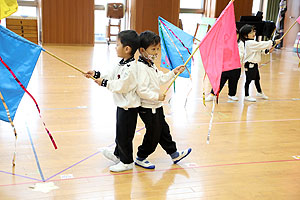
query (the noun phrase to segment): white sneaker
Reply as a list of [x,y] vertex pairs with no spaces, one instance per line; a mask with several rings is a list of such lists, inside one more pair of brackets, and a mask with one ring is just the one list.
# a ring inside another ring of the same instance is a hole
[[212,101],[217,98],[216,97],[216,96],[211,93],[205,98],[206,103],[207,102]]
[[256,102],[256,99],[252,97],[248,96],[245,96],[244,101],[255,102]]
[[229,99],[233,101],[238,101],[238,97],[234,96],[228,96]]
[[113,154],[114,153],[109,150],[111,149],[105,148],[102,152],[103,156],[108,159],[112,161],[116,164],[120,162],[120,159]]
[[155,167],[155,165],[150,162],[149,161],[145,159],[141,161],[137,159],[136,158],[135,165],[148,169],[154,169]]
[[127,164],[125,164],[120,161],[118,164],[114,165],[109,168],[111,170],[109,171],[116,172],[120,172],[130,170],[134,169],[133,168],[133,163]]
[[177,163],[188,155],[189,155],[189,154],[192,150],[193,149],[189,148],[183,151],[179,152],[179,156],[177,156],[177,157],[172,159],[175,165]]
[[266,100],[269,99],[268,96],[267,96],[263,93],[257,93],[256,96],[259,97],[260,97]]

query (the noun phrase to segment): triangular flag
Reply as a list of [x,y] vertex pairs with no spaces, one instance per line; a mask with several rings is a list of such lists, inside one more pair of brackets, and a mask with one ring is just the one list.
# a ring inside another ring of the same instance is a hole
[[[193,40],[193,36],[190,35],[171,23],[160,17],[158,18],[159,28],[159,33],[161,40],[161,67],[166,68],[172,70],[178,66],[183,65],[188,59],[192,52]],[[186,70],[178,76],[188,78],[190,77],[189,72],[191,72],[191,61],[189,61],[186,66],[188,70]]]
[[18,10],[18,7],[17,0],[0,0],[0,20],[9,16],[14,13]]
[[235,19],[233,2],[231,1],[223,11],[219,17],[216,22],[207,34],[199,45],[200,52],[204,68],[212,86],[214,93],[217,94],[219,90],[220,82],[221,75],[222,71],[227,71],[241,67],[238,47],[237,40]]
[[299,16],[296,21],[300,24],[300,16]]
[[[0,90],[5,100],[11,115],[12,120],[14,119],[17,109],[23,96],[25,92],[20,86],[20,85],[15,79],[10,72],[3,63],[10,67],[11,71],[16,75],[17,78],[26,88],[28,84],[42,49],[41,47],[27,40],[22,37],[17,35],[9,30],[0,25],[0,59],[2,60],[0,63]],[[4,106],[0,103],[0,120],[3,120],[9,122]]]

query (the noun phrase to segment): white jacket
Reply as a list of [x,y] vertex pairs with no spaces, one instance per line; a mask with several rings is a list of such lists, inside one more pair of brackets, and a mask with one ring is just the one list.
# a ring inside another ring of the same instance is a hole
[[246,40],[245,42],[245,46],[243,59],[243,63],[249,62],[254,63],[260,63],[261,61],[261,54],[265,54],[265,50],[271,48],[273,43],[272,40],[266,41],[260,41],[260,42],[253,40]]
[[137,88],[137,76],[136,78],[137,70],[136,61],[132,58],[126,61],[121,60],[119,64],[111,70],[108,74],[104,75],[101,74],[101,78],[108,80],[106,88],[112,92],[113,92],[113,97],[114,101],[117,106],[125,109],[126,110],[129,108],[135,108],[140,106],[140,99],[136,92]]
[[138,84],[137,93],[141,99],[141,106],[145,108],[151,108],[153,109],[161,107],[164,103],[158,100],[160,92],[160,86],[170,81],[175,75],[173,71],[171,71],[167,73],[163,73],[162,71],[158,70],[155,64],[149,65],[151,64],[145,64],[148,63],[144,61],[140,58],[137,63],[138,73],[137,72],[138,78]]

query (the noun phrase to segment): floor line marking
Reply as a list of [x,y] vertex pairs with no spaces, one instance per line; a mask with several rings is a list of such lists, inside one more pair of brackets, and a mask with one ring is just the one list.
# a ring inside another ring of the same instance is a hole
[[[217,167],[236,166],[243,165],[262,164],[276,163],[291,162],[300,162],[300,160],[296,160],[295,159],[291,160],[282,160],[266,161],[246,162],[238,163],[234,163],[206,165],[201,166],[185,167],[181,167],[169,169],[161,169],[138,171],[133,172],[113,173],[105,174],[94,176],[77,177],[68,179],[58,179],[50,180],[53,182],[66,181],[70,180],[83,179],[95,178],[111,176],[122,175],[134,174],[145,173],[149,173],[162,172],[169,171],[180,170],[185,169],[183,170],[189,169],[206,168],[213,167]],[[37,182],[24,182],[22,183],[10,184],[0,185],[0,187],[9,186],[20,185],[24,184],[39,183]]]

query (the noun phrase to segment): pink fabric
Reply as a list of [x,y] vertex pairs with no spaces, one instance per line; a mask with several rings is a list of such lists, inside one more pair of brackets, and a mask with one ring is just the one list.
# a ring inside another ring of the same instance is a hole
[[239,68],[241,67],[238,47],[237,40],[235,19],[233,2],[230,2],[227,6],[223,11],[215,23],[199,45],[200,52],[204,68],[206,72],[212,86],[214,93],[217,94],[219,90],[220,82],[221,75],[222,71],[227,71]]
[[300,25],[300,15],[297,19],[297,21]]

